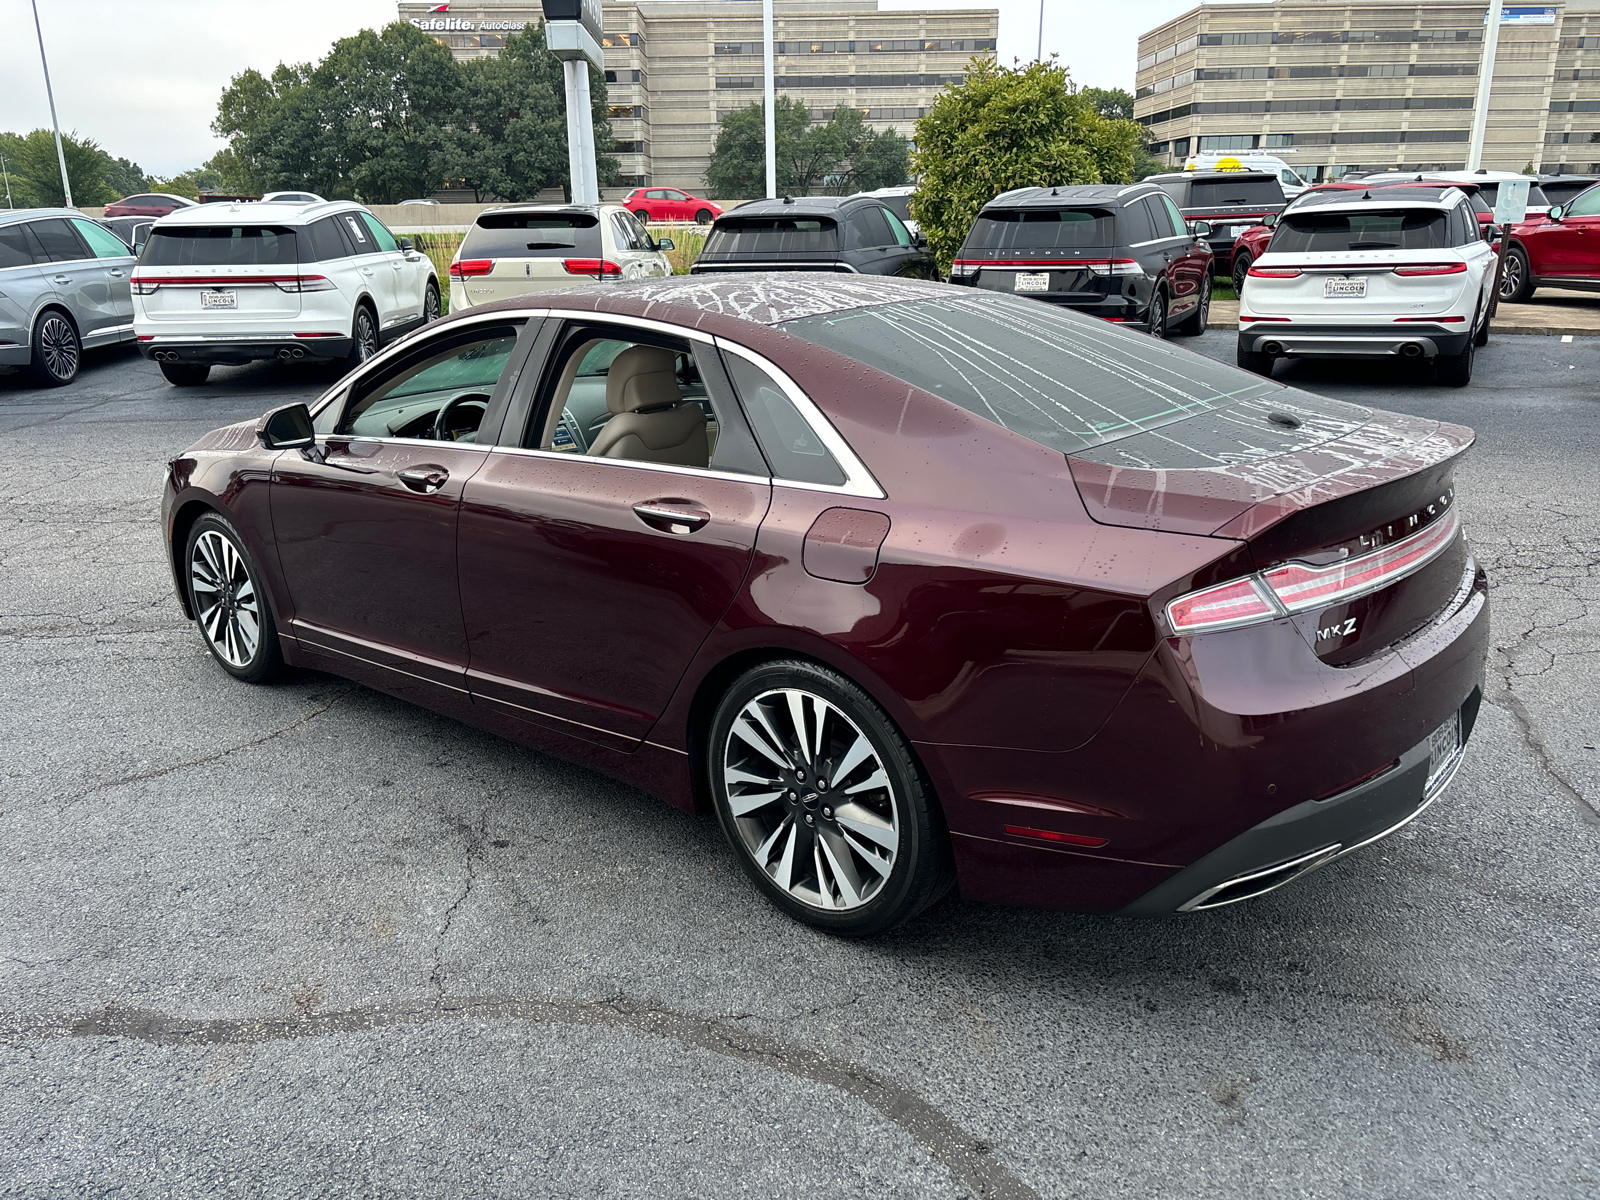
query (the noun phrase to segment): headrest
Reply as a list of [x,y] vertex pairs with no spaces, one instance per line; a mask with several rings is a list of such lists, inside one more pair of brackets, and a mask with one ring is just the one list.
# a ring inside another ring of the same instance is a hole
[[621,352],[612,362],[607,377],[606,401],[608,409],[613,415],[678,404],[683,399],[676,380],[676,356],[673,352],[656,347],[640,345]]

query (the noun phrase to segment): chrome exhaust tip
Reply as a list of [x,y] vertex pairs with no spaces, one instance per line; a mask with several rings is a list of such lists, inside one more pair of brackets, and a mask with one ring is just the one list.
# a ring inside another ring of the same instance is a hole
[[282,361],[286,362],[290,360],[292,356],[292,351],[288,348],[282,348],[277,351],[277,357]]
[[294,347],[291,352],[293,360],[301,360],[304,356],[304,350],[298,347]]
[[1406,343],[1401,346],[1400,350],[1402,355],[1409,358],[1415,358],[1423,355],[1423,348],[1420,344],[1414,343]]
[[1262,352],[1270,356],[1277,356],[1283,354],[1283,347],[1282,343],[1275,341],[1269,341],[1261,347]]

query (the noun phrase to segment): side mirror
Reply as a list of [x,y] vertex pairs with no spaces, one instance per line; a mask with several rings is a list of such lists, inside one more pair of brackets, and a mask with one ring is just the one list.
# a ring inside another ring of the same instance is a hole
[[1279,214],[1271,213],[1262,218],[1261,224],[1268,228],[1275,228],[1279,221]]
[[926,249],[928,242],[926,234],[919,229],[913,236],[913,245],[919,249]]
[[399,248],[403,251],[409,253],[415,250],[414,242],[410,238],[402,237],[398,237],[397,241]]
[[269,411],[257,425],[256,434],[264,447],[275,450],[307,448],[315,444],[315,433],[308,407],[303,402],[288,405]]
[[672,238],[661,238],[656,240],[656,248],[661,251],[667,251],[675,248],[675,244]]
[[1197,220],[1190,223],[1190,230],[1193,236],[1197,238],[1205,238],[1211,236],[1214,231],[1212,224],[1208,221],[1202,220]]
[[1494,243],[1500,240],[1503,236],[1503,230],[1497,225],[1491,224],[1485,227],[1484,238],[1487,242]]
[[1565,206],[1561,205],[1556,205],[1551,208],[1548,213],[1548,219],[1553,222],[1560,222],[1563,218],[1565,214]]

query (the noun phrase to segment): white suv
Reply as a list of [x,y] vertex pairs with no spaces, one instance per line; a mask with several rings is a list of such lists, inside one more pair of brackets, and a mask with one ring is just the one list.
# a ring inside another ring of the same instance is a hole
[[339,202],[212,204],[183,209],[154,223],[132,276],[135,335],[142,354],[157,361],[168,381],[181,387],[203,383],[213,363],[237,364],[266,358],[342,360],[350,367],[371,356],[382,344],[440,316],[440,291],[431,262],[406,239],[397,238],[360,204]]
[[1460,387],[1471,379],[1474,347],[1487,344],[1496,255],[1481,234],[1475,213],[1464,192],[1445,184],[1436,189],[1414,186],[1306,193],[1281,214],[1266,252],[1250,266],[1241,292],[1237,360],[1241,367],[1268,375],[1277,357],[1393,357],[1434,360],[1438,381]]
[[478,304],[591,281],[616,281],[671,276],[672,268],[663,251],[674,248],[671,239],[655,239],[629,210],[618,204],[580,205],[524,204],[485,209],[468,230],[449,269],[452,313]]

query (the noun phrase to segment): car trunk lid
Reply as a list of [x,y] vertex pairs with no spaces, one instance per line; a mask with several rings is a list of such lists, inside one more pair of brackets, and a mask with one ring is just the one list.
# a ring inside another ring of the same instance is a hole
[[327,287],[326,282],[312,266],[306,274],[299,266],[298,237],[294,228],[231,222],[224,218],[213,224],[153,228],[131,279],[134,292],[140,296],[144,318],[152,322],[182,322],[188,331],[211,324],[224,328],[239,323],[296,316],[301,310],[301,290]]
[[1247,283],[1251,313],[1291,316],[1312,315],[1321,318],[1430,315],[1449,309],[1458,300],[1468,274],[1461,253],[1449,250],[1401,250],[1283,253],[1270,250],[1253,264]]

